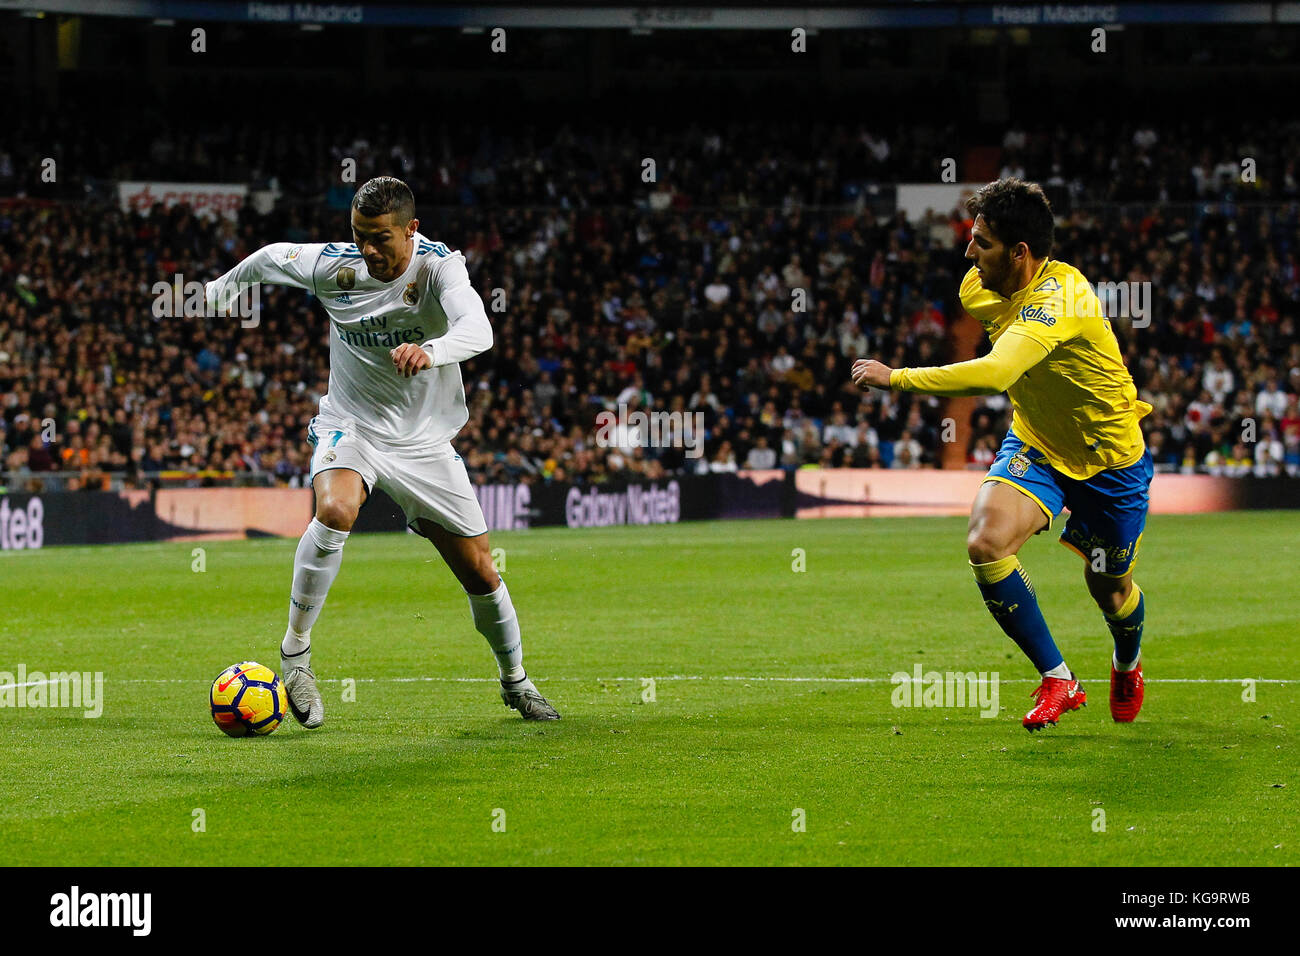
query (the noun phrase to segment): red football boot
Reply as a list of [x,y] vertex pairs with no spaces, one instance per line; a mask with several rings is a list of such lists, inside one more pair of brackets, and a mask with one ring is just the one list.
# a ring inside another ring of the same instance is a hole
[[1023,718],[1022,724],[1030,732],[1040,730],[1049,725],[1055,726],[1061,714],[1086,705],[1086,695],[1079,681],[1071,674],[1070,680],[1044,676],[1041,683],[1030,695],[1037,698],[1036,706]]
[[1114,722],[1132,722],[1141,710],[1144,697],[1144,681],[1141,663],[1131,671],[1117,671],[1112,660],[1110,687],[1110,711]]

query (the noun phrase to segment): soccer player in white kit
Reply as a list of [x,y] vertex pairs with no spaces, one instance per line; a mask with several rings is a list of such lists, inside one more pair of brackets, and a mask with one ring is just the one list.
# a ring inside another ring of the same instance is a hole
[[263,247],[205,288],[209,306],[223,312],[250,283],[289,284],[312,292],[323,304],[331,323],[329,388],[308,428],[308,441],[315,447],[310,471],[317,509],[296,550],[287,630],[281,645],[282,671],[293,714],[306,728],[321,726],[324,707],[311,666],[311,631],[341,565],[342,551],[362,504],[375,487],[384,490],[403,510],[408,526],[432,541],[467,594],[476,629],[485,637],[498,661],[502,700],[528,720],[554,720],[560,717],[523,671],[519,622],[506,585],[492,563],[484,518],[463,462],[450,443],[469,417],[458,363],[490,349],[494,337],[480,297],[471,286],[463,255],[419,234],[412,191],[399,179],[381,176],[362,185],[350,206],[354,243],[274,244]]

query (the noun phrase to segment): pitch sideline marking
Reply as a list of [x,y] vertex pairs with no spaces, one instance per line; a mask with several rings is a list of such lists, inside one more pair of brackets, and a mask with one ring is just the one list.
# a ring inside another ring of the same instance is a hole
[[[567,682],[634,682],[646,679],[658,681],[722,681],[748,683],[774,682],[779,683],[898,684],[893,678],[853,677],[739,676],[725,675],[639,675],[618,677],[572,677],[532,678],[536,683]],[[348,678],[358,683],[410,683],[431,682],[454,683],[499,683],[495,678],[418,676],[411,677]],[[1285,685],[1300,682],[1300,679],[1238,678],[1232,679],[1173,678],[1147,678],[1145,683],[1194,684],[1224,684],[1241,685],[1246,679],[1256,683]],[[171,683],[192,684],[207,683],[204,679],[105,678],[105,683],[123,683],[164,684]],[[24,688],[59,683],[52,679],[16,684],[0,684],[0,688]],[[1038,683],[1042,679],[1020,678],[999,679],[998,684]],[[318,683],[342,683],[342,678],[328,679],[321,678]],[[1102,682],[1109,678],[1079,678],[1084,682]],[[983,684],[992,682],[978,677],[974,683]],[[941,675],[967,673],[938,671]],[[914,682],[914,678],[909,674],[907,682]]]

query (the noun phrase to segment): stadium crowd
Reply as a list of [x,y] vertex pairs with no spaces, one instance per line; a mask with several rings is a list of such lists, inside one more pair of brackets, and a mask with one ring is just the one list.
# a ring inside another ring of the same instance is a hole
[[[293,116],[277,117],[273,127],[204,114],[201,118],[143,110],[127,125],[113,115],[57,110],[8,126],[0,143],[0,195],[81,199],[101,180],[240,182],[272,188],[291,200],[325,200],[345,209],[353,191],[339,182],[342,161],[355,160],[359,182],[372,175],[395,175],[411,183],[422,206],[531,207],[631,206],[828,205],[851,201],[872,184],[937,181],[943,158],[954,155],[964,138],[957,128],[906,124],[888,129],[810,121],[794,136],[765,119],[734,119],[714,124],[598,123],[554,125],[382,123],[340,136],[335,126]],[[1300,199],[1300,123],[1261,123],[1216,115],[1197,122],[1117,123],[1109,117],[1067,125],[1009,126],[991,146],[998,147],[1001,173],[1042,182],[1056,202],[1178,202],[1217,199],[1280,201]],[[648,191],[640,176],[643,158],[656,158],[659,187]],[[47,182],[47,169],[30,157],[51,157],[62,163],[56,183]]]
[[[87,201],[0,204],[0,447],[11,484],[39,481],[43,472],[71,473],[72,485],[101,486],[105,472],[237,473],[290,484],[303,483],[309,467],[305,427],[327,385],[329,331],[322,310],[301,290],[264,286],[258,326],[210,317],[155,317],[155,282],[209,280],[267,242],[344,239],[350,187],[329,186],[325,176],[345,157],[359,158],[357,179],[388,172],[411,181],[429,235],[463,251],[495,325],[496,347],[463,366],[471,419],[456,442],[477,480],[606,480],[619,474],[773,467],[931,467],[942,459],[946,401],[852,388],[847,374],[853,358],[871,354],[894,366],[947,362],[970,223],[961,210],[931,212],[917,221],[875,213],[864,199],[873,183],[932,176],[944,130],[884,136],[844,127],[819,129],[811,148],[744,126],[658,132],[659,182],[641,182],[641,153],[629,131],[584,135],[563,127],[548,138],[480,139],[459,155],[427,130],[329,144],[319,131],[156,141],[136,164],[104,160],[103,175],[263,180],[287,194],[268,216],[246,208],[237,222],[198,219],[182,208],[142,215]],[[1062,211],[1055,253],[1095,281],[1151,283],[1151,324],[1115,325],[1142,397],[1155,407],[1143,424],[1158,468],[1242,474],[1300,473],[1300,344],[1295,327],[1300,296],[1300,216],[1295,202],[1257,206],[1242,200],[1296,197],[1294,160],[1267,167],[1243,193],[1230,137],[1200,151],[1186,148],[1187,130],[1137,127],[1124,131],[1126,150],[1103,154],[1062,133],[1009,131],[1002,144],[1003,172],[1044,181]],[[703,413],[708,441],[698,461],[680,450],[604,447],[596,440],[596,413],[618,408]],[[986,467],[1008,425],[1005,396],[981,400],[972,418],[968,466]],[[14,172],[13,150],[0,150],[0,189],[39,195]],[[308,154],[329,156],[319,175],[287,176]],[[1219,200],[1168,206],[1166,199]]]

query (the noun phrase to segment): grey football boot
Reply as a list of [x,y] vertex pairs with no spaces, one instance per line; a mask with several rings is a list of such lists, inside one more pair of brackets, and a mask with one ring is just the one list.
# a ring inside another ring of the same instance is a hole
[[519,681],[510,684],[502,683],[500,691],[503,702],[507,706],[518,711],[525,720],[558,720],[562,717],[556,710],[538,691],[531,681],[526,676]]
[[323,725],[324,715],[323,702],[317,685],[315,676],[311,668],[293,664],[291,659],[286,659],[282,654],[281,659],[283,679],[291,711],[296,719],[309,730]]

